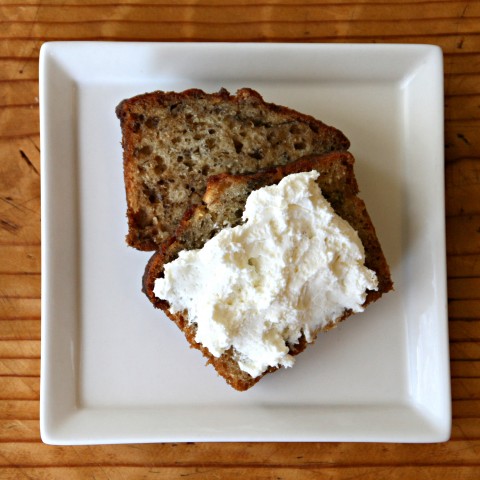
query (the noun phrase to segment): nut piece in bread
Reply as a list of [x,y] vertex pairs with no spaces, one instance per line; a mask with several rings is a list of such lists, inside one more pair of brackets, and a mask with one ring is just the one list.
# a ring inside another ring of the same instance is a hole
[[336,150],[348,150],[349,142],[343,133],[309,116],[284,107],[265,102],[258,92],[245,88],[232,95],[224,89],[210,95],[196,88],[179,93],[158,91],[123,100],[115,109],[121,124],[128,225],[127,244],[141,250],[156,250],[174,231],[189,205],[201,203],[205,191],[207,177],[221,172],[238,173],[252,172],[275,165],[284,164],[308,154],[320,154]]
[[[376,273],[378,280],[378,290],[368,291],[364,307],[373,302],[393,287],[388,266],[364,203],[357,195],[358,189],[353,170],[354,158],[349,152],[335,152],[319,156],[307,156],[283,166],[243,175],[220,174],[209,178],[203,204],[190,208],[183,218],[176,232],[150,260],[145,271],[142,288],[155,307],[162,309],[177,325],[183,332],[191,346],[200,350],[221,376],[234,388],[241,391],[250,388],[266,374],[277,370],[271,366],[266,372],[254,378],[240,368],[231,349],[216,358],[205,347],[195,341],[196,325],[188,323],[188,313],[170,313],[168,302],[155,296],[154,291],[155,280],[162,276],[164,265],[177,257],[180,251],[200,248],[225,225],[235,226],[241,223],[241,217],[247,197],[253,190],[277,183],[286,176],[295,173],[317,170],[320,174],[317,180],[323,194],[338,215],[348,222],[357,231],[365,250],[365,266]],[[290,346],[290,355],[296,355],[305,349],[308,343],[302,336],[298,344]],[[322,330],[328,330],[353,313],[347,310]]]

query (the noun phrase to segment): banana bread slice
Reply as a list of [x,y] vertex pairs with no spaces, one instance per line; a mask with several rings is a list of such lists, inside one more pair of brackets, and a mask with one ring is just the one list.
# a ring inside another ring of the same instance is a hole
[[[337,214],[345,220],[357,231],[365,250],[365,265],[376,273],[378,280],[378,290],[368,291],[364,307],[373,302],[393,288],[389,268],[383,253],[374,228],[363,201],[357,196],[358,188],[353,169],[354,159],[349,152],[335,152],[319,156],[307,156],[285,165],[250,174],[239,175],[221,174],[209,178],[202,204],[189,208],[176,231],[151,258],[146,268],[143,279],[143,290],[155,307],[163,310],[177,325],[183,332],[191,346],[200,350],[221,376],[234,388],[241,391],[250,388],[266,374],[277,370],[272,367],[258,377],[254,378],[240,368],[231,349],[216,358],[208,350],[195,341],[196,325],[188,323],[188,312],[180,313],[170,313],[168,302],[155,296],[154,291],[155,280],[163,275],[163,269],[165,264],[174,260],[181,250],[199,249],[226,225],[233,226],[240,224],[247,197],[252,191],[268,185],[276,184],[285,176],[295,173],[317,170],[320,174],[317,180],[323,195],[329,202]],[[303,335],[297,344],[289,346],[291,355],[296,355],[304,350],[308,344]],[[321,330],[328,330],[353,313],[347,310],[341,316]]]
[[221,172],[238,173],[252,172],[278,164],[284,164],[307,154],[320,154],[335,150],[348,150],[349,142],[343,133],[309,116],[284,107],[265,102],[258,92],[245,88],[232,95],[225,89],[211,95],[195,88],[179,93],[158,91],[123,100],[115,109],[121,124],[128,225],[127,244],[141,250],[156,250],[161,243],[172,234],[186,209],[192,204],[199,204],[205,191],[207,177]]

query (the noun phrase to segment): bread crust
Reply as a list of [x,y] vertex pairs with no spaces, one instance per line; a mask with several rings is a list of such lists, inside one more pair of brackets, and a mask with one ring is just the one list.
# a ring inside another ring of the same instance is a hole
[[[364,246],[366,258],[365,265],[377,274],[379,285],[377,291],[368,291],[364,307],[375,301],[393,288],[390,271],[372,222],[363,201],[358,196],[358,187],[353,170],[354,158],[349,152],[334,152],[320,156],[307,156],[286,165],[264,170],[251,174],[238,175],[224,174],[216,175],[209,178],[202,204],[191,208],[186,212],[176,231],[149,260],[143,278],[143,291],[155,307],[161,309],[182,330],[191,346],[201,351],[207,360],[226,381],[235,389],[241,391],[249,389],[265,375],[279,369],[271,367],[261,375],[254,378],[239,368],[231,349],[217,358],[195,340],[196,326],[188,323],[188,313],[170,313],[168,301],[156,298],[153,292],[155,280],[163,275],[163,269],[165,264],[174,260],[182,249],[201,248],[211,235],[221,230],[226,215],[230,217],[226,219],[230,225],[240,224],[240,219],[236,216],[232,218],[232,209],[227,211],[221,208],[232,201],[232,192],[236,194],[237,207],[243,209],[247,197],[250,192],[263,186],[275,184],[287,175],[307,171],[316,170],[321,174],[317,180],[324,196],[331,204],[337,214],[349,223],[357,231]],[[302,335],[298,344],[290,346],[290,355],[299,355],[309,344]],[[353,314],[350,310],[346,310],[343,315],[320,330],[316,334],[330,329]]]
[[265,102],[259,93],[249,88],[242,88],[234,95],[223,89],[216,93],[207,93],[198,89],[190,89],[183,92],[151,92],[121,101],[116,108],[116,114],[120,121],[122,135],[123,161],[128,225],[127,244],[140,250],[156,250],[163,241],[171,235],[188,206],[201,203],[208,176],[225,171],[232,173],[246,173],[288,162],[306,154],[319,154],[334,150],[347,150],[350,142],[342,132],[310,116],[286,107]]

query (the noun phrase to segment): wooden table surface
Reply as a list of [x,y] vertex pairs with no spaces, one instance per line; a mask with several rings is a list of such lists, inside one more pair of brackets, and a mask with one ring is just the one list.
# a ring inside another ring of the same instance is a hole
[[[480,478],[480,1],[427,0],[399,2],[392,0],[280,0],[228,0],[199,0],[128,1],[124,0],[80,1],[0,0],[0,479],[177,479],[188,477],[199,479],[253,478],[258,479],[433,479],[453,478],[461,480]],[[86,40],[169,41],[252,41],[388,43],[427,43],[441,46],[444,52],[445,78],[445,155],[448,287],[453,413],[452,439],[446,443],[419,445],[397,444],[312,443],[202,443],[66,447],[46,446],[39,438],[40,314],[41,243],[40,230],[40,160],[38,86],[38,54],[43,42],[51,40]]]

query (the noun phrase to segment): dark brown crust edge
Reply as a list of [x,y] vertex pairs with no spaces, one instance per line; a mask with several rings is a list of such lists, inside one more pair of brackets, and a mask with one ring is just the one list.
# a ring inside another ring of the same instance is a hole
[[350,142],[346,136],[341,131],[334,127],[326,124],[310,115],[302,113],[285,106],[275,104],[270,102],[266,102],[258,92],[250,88],[242,88],[238,90],[235,95],[230,94],[228,90],[222,88],[217,92],[211,93],[207,93],[199,89],[194,88],[179,92],[165,92],[160,90],[135,96],[120,102],[115,109],[116,114],[120,122],[122,128],[125,119],[131,105],[141,103],[147,105],[152,101],[158,103],[163,100],[165,104],[175,100],[179,102],[189,99],[203,99],[207,98],[215,102],[231,102],[235,104],[239,104],[252,99],[265,106],[274,112],[290,116],[296,120],[304,122],[317,129],[321,128],[331,132],[336,138],[342,149],[347,150],[350,146]]
[[[221,174],[210,178],[207,188],[207,197],[209,188],[217,189],[222,182],[239,181],[254,183],[258,188],[263,185],[277,183],[286,175],[315,169],[315,165],[332,163],[339,161],[345,162],[348,169],[346,194],[351,205],[354,216],[336,210],[339,215],[350,223],[357,231],[365,247],[366,257],[366,266],[376,272],[379,282],[379,288],[375,291],[368,291],[364,307],[376,301],[384,294],[393,289],[393,284],[388,266],[374,228],[364,202],[357,196],[358,188],[353,171],[354,157],[348,152],[334,152],[326,155],[305,157],[284,166],[268,169],[254,174],[238,175]],[[232,352],[228,351],[219,357],[215,357],[205,348],[195,341],[196,325],[189,325],[187,320],[180,314],[172,314],[169,310],[168,301],[157,299],[153,293],[155,279],[163,275],[163,264],[173,260],[178,252],[179,247],[176,243],[177,239],[189,225],[189,221],[196,211],[206,207],[201,205],[187,211],[177,231],[176,236],[171,237],[150,259],[146,267],[142,281],[143,291],[156,308],[163,310],[166,314],[184,333],[187,340],[193,348],[200,350],[207,359],[207,364],[211,364],[222,377],[235,389],[241,391],[247,390],[257,383],[264,375],[276,371],[278,367],[269,369],[261,375],[254,378],[239,368],[238,364],[232,360]],[[304,351],[308,344],[303,335],[298,344],[290,348],[290,354],[297,355]],[[353,314],[350,310],[346,310],[342,317],[321,329],[318,333],[331,329]],[[366,234],[361,232],[368,232],[368,239]]]

